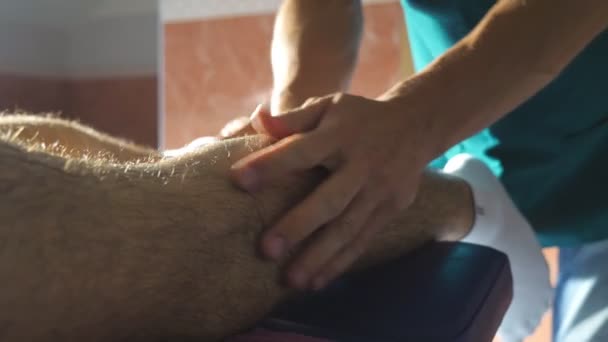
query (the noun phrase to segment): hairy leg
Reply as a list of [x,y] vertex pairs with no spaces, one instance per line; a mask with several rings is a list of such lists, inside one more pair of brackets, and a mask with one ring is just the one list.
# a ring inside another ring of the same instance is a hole
[[75,158],[101,158],[121,162],[133,162],[139,160],[157,159],[161,156],[156,150],[134,144],[128,141],[103,134],[77,122],[64,120],[51,116],[41,116],[6,114],[0,114],[0,135],[5,140],[17,140],[25,141],[30,145],[43,145],[47,151],[51,151]]
[[[249,326],[269,312],[277,303],[292,293],[279,283],[281,265],[259,260],[255,248],[258,234],[324,176],[313,171],[280,181],[254,197],[237,190],[228,179],[228,169],[233,161],[269,143],[262,137],[249,137],[217,143],[177,158],[143,163],[111,163],[53,155],[17,142],[0,142],[0,276],[7,281],[0,295],[0,339],[40,341],[57,340],[151,340],[196,338],[206,341],[218,340]],[[471,223],[470,193],[465,182],[429,172],[425,175],[418,199],[411,208],[375,237],[370,249],[363,255],[357,267],[362,268],[397,256],[433,239],[462,236]]]

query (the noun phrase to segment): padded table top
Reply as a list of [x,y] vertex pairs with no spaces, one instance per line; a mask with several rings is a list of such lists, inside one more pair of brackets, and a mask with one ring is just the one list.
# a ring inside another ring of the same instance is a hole
[[373,341],[377,342],[410,341],[491,342],[512,298],[512,281],[507,256],[490,248],[462,243],[434,243],[391,262],[357,274],[347,276],[320,292],[309,293],[283,305],[268,319],[259,325],[265,328],[302,333],[310,336],[323,337],[338,341],[361,342]]

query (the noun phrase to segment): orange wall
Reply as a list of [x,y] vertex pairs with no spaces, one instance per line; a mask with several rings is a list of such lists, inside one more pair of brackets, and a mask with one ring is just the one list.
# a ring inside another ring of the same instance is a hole
[[66,107],[65,98],[66,85],[64,81],[53,79],[45,79],[33,76],[26,76],[6,74],[0,75],[0,110],[10,110],[20,109],[35,112],[40,112],[57,111]]
[[134,141],[141,144],[156,147],[158,142],[158,81],[156,76],[149,76],[89,79],[73,80],[68,83],[67,92],[69,101],[67,115],[85,122],[102,131]]
[[34,113],[55,112],[66,118],[77,119],[102,131],[150,146],[157,146],[157,125],[158,115],[157,76],[145,76],[137,77],[131,76],[83,79],[70,79],[50,78],[5,74],[0,74],[0,111],[4,110],[8,111],[21,110]]

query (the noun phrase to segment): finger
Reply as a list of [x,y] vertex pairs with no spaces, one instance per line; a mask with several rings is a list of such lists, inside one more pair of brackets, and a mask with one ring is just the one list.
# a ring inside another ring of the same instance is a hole
[[334,257],[359,234],[359,231],[373,210],[375,205],[374,199],[370,197],[369,193],[359,193],[342,215],[325,226],[318,236],[314,236],[310,242],[289,268],[287,275],[288,283],[297,288],[305,288],[310,287],[312,277],[316,274]]
[[304,135],[298,134],[285,138],[272,145],[251,154],[236,162],[231,169],[232,175],[237,184],[248,191],[254,191],[267,182],[278,177],[292,172],[310,169],[320,165],[325,160],[329,157],[333,149],[328,140],[321,134],[316,132],[312,132]]
[[363,177],[360,171],[351,168],[343,168],[333,174],[301,202],[284,216],[264,234],[262,241],[262,250],[267,257],[274,259],[279,259],[290,249],[301,242],[326,223],[340,215],[353,199],[361,187]]
[[357,236],[329,261],[315,277],[312,282],[313,289],[318,290],[324,288],[331,282],[348,270],[353,264],[367,249],[374,236],[382,229],[389,224],[396,213],[396,210],[385,202],[384,204],[377,207],[359,232]]
[[275,138],[280,139],[296,133],[306,132],[315,128],[318,124],[332,100],[332,96],[328,96],[312,101],[308,104],[296,109],[292,110],[273,116],[268,109],[264,108],[254,113],[251,118],[252,126],[260,133],[267,134]]

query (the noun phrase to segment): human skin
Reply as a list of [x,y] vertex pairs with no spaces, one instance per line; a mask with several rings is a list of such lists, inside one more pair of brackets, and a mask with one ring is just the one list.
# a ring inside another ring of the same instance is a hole
[[[234,161],[271,143],[267,137],[253,136],[214,143],[177,157],[166,159],[160,153],[94,132],[84,126],[55,119],[43,119],[26,116],[0,116],[0,269],[2,288],[0,295],[0,339],[8,341],[103,341],[114,340],[143,341],[190,340],[217,341],[248,328],[271,311],[276,304],[297,293],[282,286],[280,270],[290,257],[272,263],[259,258],[255,245],[262,231],[326,175],[317,169],[278,179],[265,190],[253,196],[239,190],[229,180],[228,170]],[[467,184],[456,178],[427,171],[423,177],[420,194],[412,206],[379,233],[369,237],[370,246],[356,264],[355,270],[384,262],[434,240],[456,240],[465,235],[472,224],[471,195]],[[55,137],[65,145],[53,144]],[[126,150],[132,151],[125,156],[119,154]]]
[[[356,65],[363,23],[361,0],[284,0],[277,16],[272,44],[272,66],[274,81],[270,111],[258,111],[252,122],[264,132],[280,140],[275,144],[248,156],[234,165],[235,183],[253,193],[269,180],[297,170],[323,166],[331,170],[332,174],[267,230],[261,244],[263,250],[269,258],[279,258],[312,236],[316,236],[287,271],[293,287],[306,288],[323,286],[349,268],[358,257],[348,248],[366,243],[360,237],[379,230],[412,203],[418,190],[423,171],[430,161],[458,142],[491,125],[534,95],[557,77],[588,43],[608,27],[608,2],[603,0],[498,0],[473,30],[424,69],[412,76],[399,81],[375,99],[347,93],[351,75]],[[333,234],[315,234],[320,229],[337,232]],[[304,270],[300,265],[313,265],[312,270]]]

